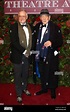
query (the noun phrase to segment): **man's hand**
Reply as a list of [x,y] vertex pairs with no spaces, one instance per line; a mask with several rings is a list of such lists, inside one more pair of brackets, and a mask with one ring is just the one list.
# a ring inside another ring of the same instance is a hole
[[29,56],[27,53],[23,55],[26,55],[24,56],[28,58]]
[[51,41],[46,41],[44,44],[45,47],[48,47],[52,45]]

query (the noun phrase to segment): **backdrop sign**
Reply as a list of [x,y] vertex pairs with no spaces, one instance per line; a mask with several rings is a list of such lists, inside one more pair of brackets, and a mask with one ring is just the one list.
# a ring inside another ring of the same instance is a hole
[[47,8],[51,14],[70,14],[70,0],[4,0],[4,10],[5,14],[17,14],[20,9],[25,9],[28,13],[29,14],[40,14],[38,13],[42,10],[40,9]]

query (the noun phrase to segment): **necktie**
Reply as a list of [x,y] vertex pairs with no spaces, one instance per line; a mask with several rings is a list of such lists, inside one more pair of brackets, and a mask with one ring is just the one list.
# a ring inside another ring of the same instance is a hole
[[46,24],[45,24],[43,25],[42,26],[42,27],[46,27]]
[[27,25],[25,24],[20,26],[25,27],[23,26],[27,27]]

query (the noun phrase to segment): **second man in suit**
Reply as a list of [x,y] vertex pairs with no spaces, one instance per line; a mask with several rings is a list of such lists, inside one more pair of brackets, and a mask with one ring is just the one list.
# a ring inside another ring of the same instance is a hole
[[42,9],[40,13],[40,20],[42,21],[35,26],[34,35],[33,35],[36,40],[37,40],[36,45],[36,50],[39,51],[35,58],[37,63],[38,63],[39,67],[40,76],[41,82],[41,90],[35,93],[35,95],[40,95],[48,92],[48,89],[52,90],[51,91],[51,98],[54,98],[55,100],[56,96],[56,89],[58,85],[58,74],[55,74],[59,72],[59,57],[58,48],[62,46],[63,41],[62,38],[62,34],[60,28],[50,20],[51,17],[48,10],[46,9]]

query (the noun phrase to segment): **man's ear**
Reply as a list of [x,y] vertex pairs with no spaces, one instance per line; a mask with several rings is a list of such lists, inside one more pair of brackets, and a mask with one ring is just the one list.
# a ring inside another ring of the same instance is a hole
[[49,19],[50,21],[51,17],[49,14]]
[[28,13],[26,16],[26,19],[28,19]]

